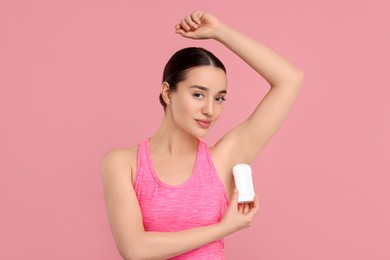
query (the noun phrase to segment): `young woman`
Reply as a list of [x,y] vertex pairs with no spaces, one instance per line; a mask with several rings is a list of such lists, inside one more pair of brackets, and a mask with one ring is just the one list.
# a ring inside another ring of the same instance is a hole
[[248,227],[259,210],[259,203],[257,195],[252,203],[237,203],[238,194],[234,187],[232,168],[237,163],[251,163],[281,125],[299,93],[303,77],[302,72],[270,49],[226,25],[210,14],[202,11],[196,11],[182,19],[176,26],[176,32],[184,37],[195,39],[212,39],[218,41],[235,53],[269,83],[271,88],[248,118],[223,136],[214,146],[210,147],[198,138],[206,136],[221,114],[224,98],[227,92],[227,82],[224,65],[211,53],[201,48],[187,48],[176,52],[168,62],[164,70],[160,101],[164,108],[165,114],[160,127],[154,135],[129,149],[113,149],[107,152],[102,163],[102,174],[107,211],[112,231],[118,249],[123,259],[224,259],[223,246],[223,237]]

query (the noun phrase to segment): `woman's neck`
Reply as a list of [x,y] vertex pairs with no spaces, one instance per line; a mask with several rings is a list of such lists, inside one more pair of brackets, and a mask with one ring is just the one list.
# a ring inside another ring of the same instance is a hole
[[150,138],[150,146],[152,150],[167,154],[174,156],[190,153],[197,150],[198,142],[198,138],[190,134],[176,125],[174,124],[173,120],[169,118],[166,114],[159,128],[155,134]]

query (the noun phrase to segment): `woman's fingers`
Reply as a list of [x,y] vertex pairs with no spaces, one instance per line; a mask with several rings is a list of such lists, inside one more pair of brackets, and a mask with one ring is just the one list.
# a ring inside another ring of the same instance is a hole
[[227,229],[233,230],[233,232],[246,228],[250,227],[252,221],[259,208],[258,203],[258,199],[256,195],[254,202],[250,203],[244,203],[238,202],[239,195],[237,190],[235,189],[229,203],[229,207],[225,213],[223,218],[221,221]]
[[249,203],[244,203],[243,212],[243,214],[247,214],[249,211]]
[[181,25],[180,24],[176,24],[175,27],[176,32],[179,32],[177,31],[181,30]]
[[201,24],[201,22],[200,18],[202,17],[203,13],[202,11],[196,11],[192,13],[191,16],[193,21],[199,25]]
[[249,212],[249,213],[251,216],[252,217],[258,213],[260,209],[259,201],[259,197],[260,196],[256,195],[253,202],[253,206]]
[[196,11],[189,15],[183,18],[180,22],[181,29],[182,29],[187,32],[188,31],[192,29],[197,29],[201,23],[201,18],[203,14],[203,12],[201,11]]
[[192,16],[186,16],[184,19],[186,23],[190,26],[190,29],[196,29],[198,26],[198,24],[193,20]]
[[196,38],[196,36],[195,32],[190,30],[190,29],[187,30],[183,28],[182,24],[180,23],[175,26],[175,32],[179,34],[184,37],[191,38]]
[[219,22],[217,18],[205,12],[199,10],[193,12],[189,15],[186,16],[179,22],[180,28],[176,28],[176,32],[184,37],[194,39],[210,39],[214,38],[216,29],[219,26]]
[[189,31],[191,28],[185,19],[182,19],[180,23],[181,27],[184,31]]
[[[195,30],[197,29],[199,25],[197,24],[196,20],[193,19],[192,15],[188,15],[190,16],[187,16],[183,19],[180,22],[181,29],[182,29],[186,32],[190,31],[191,29]],[[200,20],[198,18],[199,22],[200,24]]]
[[238,203],[238,211],[243,214],[250,214],[254,215],[260,210],[259,203],[258,195],[256,195],[253,202],[249,203]]
[[250,203],[238,203],[238,211],[242,214],[248,214],[246,213],[250,212],[251,208],[252,208]]

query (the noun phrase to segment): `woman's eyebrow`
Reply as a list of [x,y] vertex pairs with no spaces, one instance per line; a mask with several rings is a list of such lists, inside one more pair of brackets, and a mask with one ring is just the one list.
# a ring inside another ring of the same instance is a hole
[[[194,86],[190,86],[190,88],[196,88],[204,91],[209,92],[209,88],[203,86],[197,85],[192,85]],[[226,90],[222,90],[217,93],[219,94],[227,94],[227,91]]]

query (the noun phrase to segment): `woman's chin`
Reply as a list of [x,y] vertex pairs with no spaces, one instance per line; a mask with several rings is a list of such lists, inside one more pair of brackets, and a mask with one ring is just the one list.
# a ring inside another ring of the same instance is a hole
[[209,134],[210,130],[211,129],[206,129],[208,130],[199,131],[196,133],[196,137],[200,138],[204,138],[205,137]]

